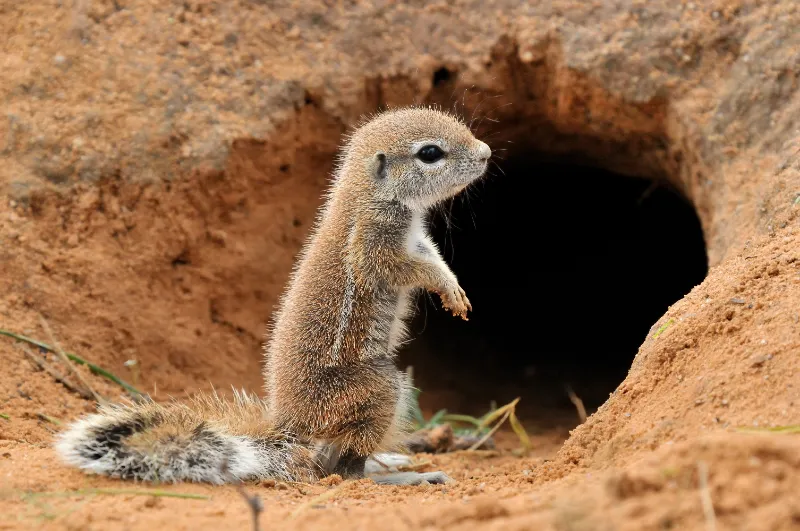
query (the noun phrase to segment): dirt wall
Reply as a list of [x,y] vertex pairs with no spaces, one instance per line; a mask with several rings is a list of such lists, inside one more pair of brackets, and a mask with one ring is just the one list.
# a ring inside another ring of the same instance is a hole
[[[0,4],[2,47],[0,146],[0,326],[48,341],[41,314],[64,347],[131,379],[123,362],[138,360],[138,385],[160,397],[212,386],[258,389],[262,333],[320,200],[340,137],[363,114],[389,104],[436,103],[461,112],[497,152],[534,150],[672,184],[693,202],[703,227],[711,269],[707,278],[654,324],[627,377],[600,410],[573,432],[563,447],[543,433],[538,454],[526,457],[437,456],[436,464],[457,475],[458,487],[376,490],[362,483],[301,517],[299,526],[366,525],[377,520],[398,527],[474,527],[486,525],[575,529],[664,527],[699,528],[709,520],[700,499],[708,492],[721,525],[786,530],[800,521],[800,508],[790,500],[797,489],[797,436],[739,434],[735,428],[797,426],[800,275],[798,214],[800,193],[800,92],[800,9],[793,1],[599,2],[305,3],[245,1],[152,2],[52,1]],[[206,505],[189,506],[178,500],[91,499],[78,508],[60,500],[44,513],[13,489],[45,491],[116,485],[57,466],[48,447],[56,427],[40,415],[69,420],[92,407],[34,368],[16,345],[3,339],[0,354],[8,367],[0,376],[0,466],[9,489],[0,503],[25,516],[2,524],[22,527],[29,518],[53,528],[176,526],[207,527],[248,520],[245,511],[225,509],[237,499],[235,490],[189,487],[214,496]],[[261,486],[272,520],[288,527],[291,508],[325,489],[317,485],[289,492]],[[87,373],[99,391],[114,398],[120,390]],[[700,460],[708,466],[707,482],[697,474]]]

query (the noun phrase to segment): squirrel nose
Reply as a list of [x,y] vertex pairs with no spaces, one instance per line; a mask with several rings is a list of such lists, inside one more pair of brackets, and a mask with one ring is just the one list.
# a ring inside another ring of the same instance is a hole
[[490,158],[492,153],[490,147],[486,143],[479,141],[478,149],[477,152],[479,157],[483,160],[487,160]]

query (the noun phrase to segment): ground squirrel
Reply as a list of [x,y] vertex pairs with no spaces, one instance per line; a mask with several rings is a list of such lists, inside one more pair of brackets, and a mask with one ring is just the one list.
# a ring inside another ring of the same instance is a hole
[[411,107],[380,113],[359,126],[344,144],[327,198],[301,254],[275,318],[265,352],[266,400],[238,392],[230,402],[215,396],[197,398],[188,404],[143,402],[139,404],[103,406],[98,413],[78,421],[59,437],[56,448],[66,463],[109,476],[149,480],[225,482],[229,479],[267,478],[310,481],[334,472],[348,478],[370,475],[379,483],[441,482],[450,479],[442,473],[375,474],[383,464],[399,464],[404,460],[396,454],[375,454],[393,449],[406,429],[410,383],[394,364],[395,351],[405,340],[412,299],[420,288],[439,295],[445,308],[465,319],[471,304],[427,232],[426,217],[432,206],[457,194],[484,174],[492,151],[457,117],[431,107]]

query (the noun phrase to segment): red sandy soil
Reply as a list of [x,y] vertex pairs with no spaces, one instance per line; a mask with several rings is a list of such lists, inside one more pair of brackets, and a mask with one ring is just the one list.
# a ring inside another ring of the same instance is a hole
[[[263,528],[674,529],[798,529],[800,521],[800,436],[752,429],[800,425],[800,129],[800,7],[794,2],[701,1],[497,3],[465,2],[422,4],[230,1],[155,2],[51,1],[0,4],[0,91],[6,116],[0,122],[0,326],[51,343],[42,316],[63,347],[131,381],[125,360],[138,360],[137,385],[157,398],[232,386],[260,390],[260,349],[264,328],[319,203],[340,135],[362,114],[387,104],[461,101],[468,116],[485,95],[494,96],[492,129],[524,148],[580,156],[603,167],[669,181],[693,201],[703,225],[711,268],[708,277],[654,323],[625,380],[584,425],[535,434],[532,454],[519,458],[512,435],[500,432],[498,452],[418,456],[457,479],[456,485],[379,488],[367,481],[310,485],[248,484],[246,490],[264,499]],[[0,442],[0,529],[247,529],[248,509],[235,488],[200,485],[159,486],[166,491],[208,495],[210,500],[67,492],[97,488],[150,488],[86,475],[60,465],[50,447],[57,426],[95,407],[32,365],[12,339],[0,340]],[[121,396],[121,388],[78,367],[96,391],[113,400]],[[433,73],[445,66],[450,80],[434,87]]]

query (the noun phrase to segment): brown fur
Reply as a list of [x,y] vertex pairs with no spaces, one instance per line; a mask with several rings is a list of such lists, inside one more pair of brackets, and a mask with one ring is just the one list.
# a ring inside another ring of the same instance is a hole
[[[444,305],[463,317],[470,306],[463,291],[440,257],[408,253],[408,236],[415,216],[420,216],[435,203],[454,195],[483,173],[490,151],[455,117],[429,108],[410,108],[382,114],[355,131],[344,148],[326,204],[305,247],[275,321],[271,340],[266,349],[265,377],[270,403],[270,410],[277,424],[305,437],[321,439],[357,456],[366,456],[392,445],[403,429],[403,416],[408,384],[394,363],[395,348],[381,343],[384,338],[374,330],[391,328],[395,314],[390,317],[382,306],[391,305],[399,290],[422,288],[441,295]],[[441,139],[448,148],[448,167],[441,172],[416,172],[419,166],[410,153],[415,143]],[[376,178],[377,154],[385,155],[389,173],[385,179]],[[456,174],[468,174],[470,178],[454,181]],[[349,313],[346,323],[342,320],[343,312]]]

